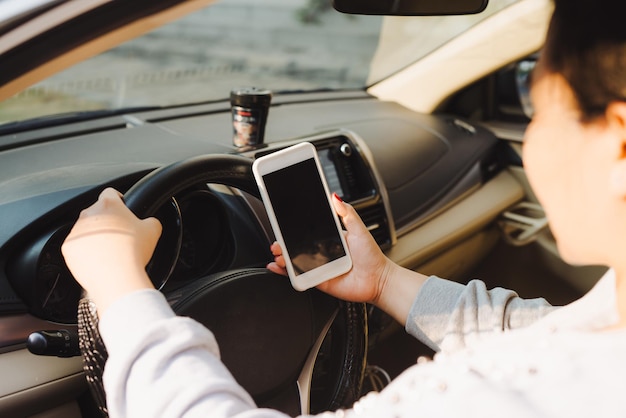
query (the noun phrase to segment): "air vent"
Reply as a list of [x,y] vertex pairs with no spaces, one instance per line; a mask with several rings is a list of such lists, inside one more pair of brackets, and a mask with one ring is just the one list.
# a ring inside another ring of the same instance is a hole
[[337,159],[337,163],[340,169],[344,176],[344,178],[348,186],[349,190],[353,190],[357,189],[358,185],[358,180],[354,173],[352,165],[349,159],[343,155]]
[[384,206],[381,203],[358,209],[356,210],[378,244],[383,248],[387,248],[391,243],[389,228],[389,225],[386,218]]
[[447,122],[461,132],[466,134],[475,135],[476,133],[476,128],[470,124],[466,122],[456,118],[452,119],[448,119]]

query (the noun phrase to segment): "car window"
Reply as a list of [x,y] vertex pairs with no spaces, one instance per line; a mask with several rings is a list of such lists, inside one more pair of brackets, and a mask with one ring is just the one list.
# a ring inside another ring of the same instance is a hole
[[231,89],[244,86],[252,86],[270,89],[275,92],[354,89],[364,89],[422,57],[485,18],[518,0],[492,0],[486,11],[477,15],[462,16],[385,18],[378,16],[346,15],[333,11],[328,0],[224,0],[74,66],[39,83],[0,104],[0,124],[42,116],[103,109],[118,109],[140,106],[168,106],[211,101],[227,98]]

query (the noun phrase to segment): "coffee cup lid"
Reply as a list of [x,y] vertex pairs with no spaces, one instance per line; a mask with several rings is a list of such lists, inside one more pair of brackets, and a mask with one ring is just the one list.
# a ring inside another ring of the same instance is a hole
[[242,87],[231,90],[230,99],[232,105],[246,106],[247,105],[262,105],[267,106],[270,104],[272,95],[271,91],[267,89],[262,89],[254,87]]

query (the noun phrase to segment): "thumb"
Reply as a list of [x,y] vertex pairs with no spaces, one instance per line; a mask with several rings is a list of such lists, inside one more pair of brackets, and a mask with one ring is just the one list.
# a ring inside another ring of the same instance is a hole
[[146,238],[143,241],[139,242],[138,249],[141,259],[144,264],[147,264],[152,256],[162,231],[162,226],[158,219],[154,217],[149,217],[139,221],[139,227],[144,231],[142,235]]
[[162,230],[162,226],[160,222],[157,218],[153,217],[149,217],[141,220],[142,227],[147,231],[147,235],[150,242],[156,243],[160,237]]
[[353,206],[345,202],[335,193],[333,193],[333,198],[332,200],[335,210],[340,217],[342,221],[348,232],[355,232],[359,230],[367,231],[367,229],[363,223],[360,217],[356,211]]

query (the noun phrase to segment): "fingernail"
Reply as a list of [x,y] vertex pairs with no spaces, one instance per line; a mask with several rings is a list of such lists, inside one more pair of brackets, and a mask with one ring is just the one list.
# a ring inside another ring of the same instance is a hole
[[343,201],[340,196],[336,193],[334,191],[333,196],[333,197],[337,199],[339,202],[343,202]]

